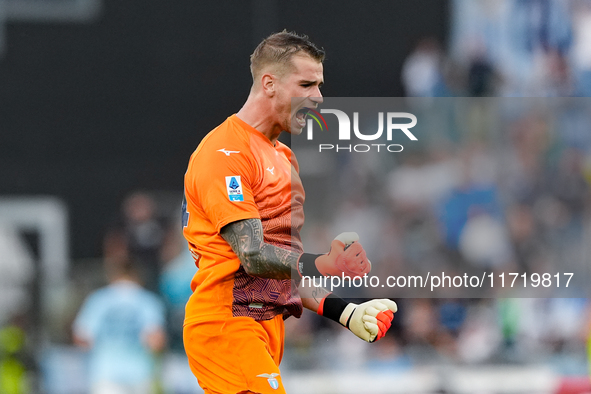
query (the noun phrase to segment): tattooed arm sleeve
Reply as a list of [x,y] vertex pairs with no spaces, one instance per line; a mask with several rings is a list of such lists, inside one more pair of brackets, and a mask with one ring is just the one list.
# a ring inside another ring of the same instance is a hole
[[[251,275],[268,278],[281,279],[291,279],[292,270],[295,270],[300,254],[265,243],[263,237],[263,228],[259,219],[245,219],[228,224],[221,229],[221,235],[230,245],[239,258],[246,272]],[[302,300],[303,306],[315,312],[317,311],[321,300],[330,292],[323,288],[312,285],[307,281],[308,285],[303,287],[303,280],[298,289]]]
[[246,272],[250,275],[268,278],[279,279],[290,279],[292,276],[292,270],[297,270],[296,265],[301,254],[268,244],[264,242],[262,224],[260,219],[245,219],[228,224],[222,228],[220,234],[230,245],[240,260]]

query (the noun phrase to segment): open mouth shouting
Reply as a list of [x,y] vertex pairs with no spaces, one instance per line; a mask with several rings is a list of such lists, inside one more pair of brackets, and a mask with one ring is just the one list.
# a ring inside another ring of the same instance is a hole
[[296,112],[295,119],[300,127],[304,128],[306,124],[306,118],[309,112],[309,108],[305,107]]

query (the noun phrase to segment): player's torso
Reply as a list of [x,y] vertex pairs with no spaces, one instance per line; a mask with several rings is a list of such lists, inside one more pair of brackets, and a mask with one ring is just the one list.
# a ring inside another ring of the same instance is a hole
[[258,160],[258,181],[254,186],[254,197],[260,216],[264,231],[265,242],[280,246],[293,248],[298,250],[302,249],[299,233],[303,224],[303,189],[299,175],[288,157],[292,152],[286,147],[282,146],[277,148],[257,138],[252,138],[251,147]]
[[[202,177],[207,175],[207,166],[216,165],[229,167],[220,172],[218,167],[211,171],[212,182],[220,182],[222,177],[225,190],[217,195],[230,210],[243,204],[253,203],[263,226],[265,242],[281,247],[301,251],[302,247],[299,233],[304,221],[303,209],[304,193],[295,162],[288,147],[278,143],[275,147],[260,133],[244,129],[230,119],[207,136],[194,153],[186,177],[186,205],[190,216],[189,223],[184,232],[194,256],[198,258],[199,270],[192,282],[192,287],[196,290],[187,308],[187,317],[208,314],[243,316],[250,316],[258,320],[265,320],[285,311],[286,306],[293,313],[298,314],[299,302],[291,291],[291,281],[274,280],[252,277],[244,272],[237,257],[216,229],[227,221],[232,223],[232,215],[227,219],[223,214],[209,213],[205,204],[216,204],[207,195],[191,188],[193,176]],[[195,183],[201,188],[209,186],[203,177]],[[227,160],[238,163],[229,166]]]

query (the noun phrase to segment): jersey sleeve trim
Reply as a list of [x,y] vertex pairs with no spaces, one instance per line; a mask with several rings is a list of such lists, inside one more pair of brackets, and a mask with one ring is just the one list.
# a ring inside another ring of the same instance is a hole
[[220,221],[215,224],[215,228],[218,233],[220,232],[222,228],[228,224],[241,220],[250,219],[260,219],[260,215],[256,215],[252,212],[242,212],[242,213],[225,217],[224,218],[224,219]]

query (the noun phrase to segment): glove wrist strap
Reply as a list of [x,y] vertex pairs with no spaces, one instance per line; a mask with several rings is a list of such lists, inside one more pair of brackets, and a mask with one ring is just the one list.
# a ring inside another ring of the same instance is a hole
[[317,313],[320,315],[328,318],[347,327],[348,323],[348,315],[344,323],[341,321],[341,317],[350,304],[344,300],[334,294],[330,293],[325,297],[321,300],[319,308]]
[[298,271],[300,276],[313,277],[319,277],[323,276],[318,270],[316,266],[315,259],[322,255],[317,254],[303,253],[300,257],[298,263]]

